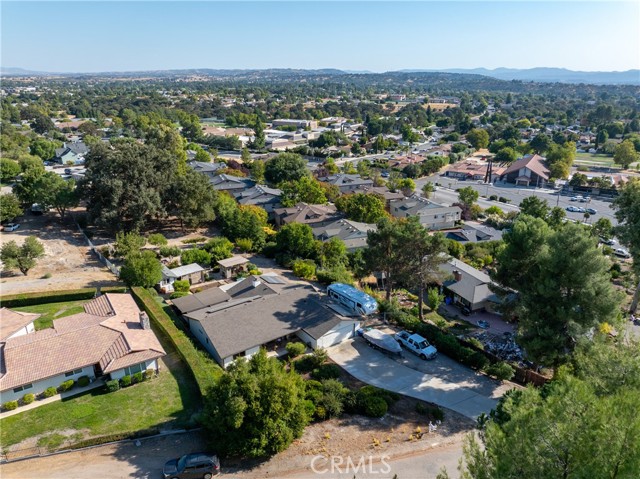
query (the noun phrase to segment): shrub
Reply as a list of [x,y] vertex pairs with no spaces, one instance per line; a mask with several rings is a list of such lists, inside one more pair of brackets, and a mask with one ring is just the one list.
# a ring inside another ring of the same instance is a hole
[[42,279],[50,279],[52,276],[53,275],[49,272],[45,273],[42,277]]
[[132,383],[134,384],[139,383],[143,381],[144,377],[142,372],[136,372],[132,377]]
[[507,198],[503,197],[499,197],[499,200],[497,201],[504,203],[510,203],[510,200]]
[[170,295],[170,299],[175,299],[183,297],[189,295],[189,292],[180,291],[176,291]]
[[152,369],[146,369],[143,374],[144,374],[144,380],[147,380],[152,379],[155,374],[155,371]]
[[306,345],[302,343],[298,342],[288,342],[285,348],[286,349],[289,356],[290,357],[295,357],[299,356],[305,352],[306,350]]
[[367,396],[363,401],[361,410],[363,414],[369,417],[379,418],[384,416],[388,410],[388,405],[386,401],[382,398],[378,396]]
[[296,360],[292,363],[293,368],[299,373],[304,374],[310,372],[317,367],[313,358],[310,354],[309,356],[305,356],[300,358]]
[[35,395],[32,393],[28,393],[23,396],[22,399],[23,404],[27,405],[33,403],[35,400]]
[[192,239],[187,239],[180,241],[184,244],[194,244],[201,243],[207,241],[207,238],[205,237],[199,236],[201,237],[190,238]]
[[316,264],[311,260],[295,260],[292,266],[293,273],[298,277],[305,279],[312,279],[316,272]]
[[9,411],[15,410],[18,406],[18,401],[14,400],[15,401],[11,401],[7,402],[2,406],[4,410]]
[[311,378],[318,380],[337,379],[341,373],[340,367],[334,364],[323,364],[311,372]]
[[[479,370],[485,369],[489,364],[489,360],[483,353],[479,352],[473,352],[464,362],[464,363],[474,369]],[[468,348],[462,348],[465,350],[471,350]]]
[[119,390],[120,389],[120,385],[118,381],[119,380],[110,380],[106,382],[106,387],[108,392],[114,392]]
[[132,378],[130,375],[126,375],[121,378],[120,379],[120,386],[124,388],[130,386],[132,383]]
[[58,387],[58,391],[60,392],[64,392],[69,390],[74,387],[75,381],[71,379],[66,381],[65,381]]
[[159,250],[159,252],[160,256],[165,258],[170,257],[175,257],[180,255],[182,250],[179,247],[175,246],[161,246]]
[[45,390],[42,394],[44,398],[48,398],[53,396],[57,394],[57,389],[54,387],[50,387],[46,389]]
[[241,251],[246,253],[252,251],[253,247],[253,242],[251,239],[247,238],[236,239],[236,245]]
[[353,279],[351,274],[344,265],[340,265],[332,268],[324,268],[316,270],[316,274],[318,282],[328,285],[336,282],[348,284],[353,285]]
[[500,380],[510,380],[514,376],[515,372],[514,368],[506,362],[500,362],[493,364],[486,368],[486,373],[491,376],[495,377]]
[[190,289],[190,282],[187,280],[175,280],[173,284],[174,290],[177,292],[188,292]]
[[322,348],[318,348],[313,351],[311,357],[315,366],[314,367],[318,367],[324,363],[328,359],[328,355],[326,350]]
[[168,242],[165,236],[159,233],[153,233],[155,234],[150,234],[147,241],[151,244],[155,246],[165,246],[169,243]]
[[210,264],[212,259],[211,255],[206,251],[202,249],[193,248],[182,252],[180,258],[182,265],[186,265],[194,263],[206,265]]
[[90,384],[90,380],[88,376],[80,376],[77,381],[77,385],[80,387],[85,387],[89,385]]
[[498,196],[496,195],[491,195],[490,197],[489,195],[489,200],[492,201],[496,201],[498,200]]

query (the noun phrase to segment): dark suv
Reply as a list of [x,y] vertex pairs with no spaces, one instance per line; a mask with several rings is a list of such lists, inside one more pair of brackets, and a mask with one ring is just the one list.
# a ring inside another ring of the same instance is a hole
[[217,456],[213,456],[202,453],[183,455],[182,457],[168,461],[163,468],[163,475],[164,479],[210,479],[215,475],[220,474],[220,464]]

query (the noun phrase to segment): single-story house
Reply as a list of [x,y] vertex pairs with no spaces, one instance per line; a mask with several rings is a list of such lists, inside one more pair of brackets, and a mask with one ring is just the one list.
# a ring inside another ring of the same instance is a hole
[[524,186],[542,186],[549,182],[550,176],[550,171],[547,166],[545,158],[536,154],[532,155],[528,154],[511,164],[503,173],[500,178],[503,181],[517,185]]
[[205,175],[209,178],[210,182],[215,176],[217,171],[226,167],[227,165],[221,162],[202,162],[193,160],[188,162],[188,165],[195,171]]
[[49,387],[57,387],[68,380],[86,376],[91,380],[98,378],[116,379],[149,369],[158,371],[158,359],[164,356],[165,352],[151,329],[148,316],[139,310],[130,294],[108,294],[98,297],[84,305],[84,312],[57,319],[51,328],[36,331],[32,324],[38,315],[26,315],[3,308],[0,312],[2,321],[0,344],[0,403],[21,399],[27,393],[39,394]]
[[[281,277],[264,275],[260,277],[248,277],[233,286],[242,292],[225,300],[185,314],[191,331],[217,362],[224,367],[228,367],[238,357],[249,357],[258,352],[262,346],[272,350],[279,346],[284,346],[289,339],[299,338],[312,348],[325,348],[339,343],[354,336],[356,331],[360,326],[360,319],[349,315],[344,309],[309,285],[289,284]],[[271,290],[271,294],[263,294],[264,282],[269,282],[267,289]]]
[[377,225],[358,222],[345,219],[341,219],[324,226],[313,228],[313,234],[316,239],[325,242],[334,237],[340,238],[345,244],[347,251],[352,252],[356,250],[367,246],[367,236],[368,231],[377,231]]
[[302,202],[288,208],[279,208],[274,210],[274,217],[276,225],[280,227],[292,223],[297,223],[306,224],[313,228],[319,227],[330,223],[341,217],[336,208],[333,204],[322,205],[308,204]]
[[242,272],[246,272],[249,261],[246,257],[235,255],[230,258],[220,260],[216,263],[220,266],[222,275],[227,279],[232,277]]
[[413,216],[417,216],[421,224],[426,228],[433,230],[437,230],[454,227],[456,221],[460,221],[462,210],[457,206],[444,206],[421,197],[417,194],[405,199],[391,202],[390,207],[390,212],[392,216],[399,218],[405,218]]
[[374,194],[381,196],[384,199],[387,211],[390,209],[391,202],[401,200],[405,198],[405,195],[401,192],[391,192],[388,188],[384,187],[364,186],[359,186],[353,193]]
[[446,295],[451,299],[453,303],[469,308],[472,312],[482,310],[495,311],[495,307],[499,301],[496,295],[490,290],[489,286],[491,282],[489,275],[478,270],[457,259],[452,259],[447,262],[440,265],[440,268],[443,272],[451,274],[451,278],[444,281],[443,286]]
[[254,186],[255,182],[247,178],[239,177],[226,174],[221,174],[213,176],[210,180],[210,183],[216,191],[225,191],[233,195],[235,195]]
[[163,265],[162,270],[162,279],[157,286],[160,290],[166,293],[173,292],[173,283],[177,280],[187,280],[192,285],[202,283],[205,279],[205,269],[197,263],[194,263],[170,269]]
[[55,154],[54,161],[63,164],[80,164],[84,162],[85,155],[88,154],[89,150],[86,144],[81,141],[76,141],[78,142],[63,143],[63,147],[55,149]]
[[445,234],[446,238],[454,240],[464,244],[469,243],[476,243],[486,241],[502,240],[502,231],[494,228],[477,223],[467,222],[461,227],[457,229],[447,231]]
[[365,186],[369,187],[373,187],[373,180],[363,178],[359,175],[355,174],[345,174],[341,173],[325,177],[318,178],[318,180],[338,187],[341,193],[343,194],[356,192],[357,189]]
[[237,202],[241,205],[254,205],[262,207],[267,213],[272,214],[276,208],[281,207],[281,198],[282,194],[281,190],[263,185],[254,185],[256,186],[239,191],[234,192],[234,196]]

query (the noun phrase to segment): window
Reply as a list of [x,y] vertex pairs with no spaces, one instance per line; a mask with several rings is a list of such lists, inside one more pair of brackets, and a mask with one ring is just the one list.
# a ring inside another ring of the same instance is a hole
[[81,374],[83,370],[80,368],[81,369],[76,369],[72,371],[67,372],[65,373],[65,377],[70,377],[79,374]]
[[146,363],[144,362],[142,363],[141,363],[124,368],[125,375],[129,375],[130,376],[136,373],[146,370]]
[[25,390],[29,389],[33,387],[32,383],[30,383],[13,389],[14,394],[15,393],[18,393]]

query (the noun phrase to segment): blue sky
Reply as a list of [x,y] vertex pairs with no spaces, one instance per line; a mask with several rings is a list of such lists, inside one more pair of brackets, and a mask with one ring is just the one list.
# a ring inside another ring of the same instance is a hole
[[1,1],[1,66],[55,72],[82,72],[196,68],[336,68],[354,70],[386,71],[402,69],[562,67],[576,70],[601,71],[640,68],[640,2],[515,1],[383,2],[309,2],[215,2],[152,2],[57,2]]

